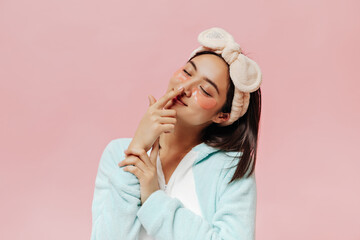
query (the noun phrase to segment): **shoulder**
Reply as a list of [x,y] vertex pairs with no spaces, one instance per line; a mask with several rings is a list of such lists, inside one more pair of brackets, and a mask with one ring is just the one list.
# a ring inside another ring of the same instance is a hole
[[[223,150],[216,152],[216,154],[217,158],[221,157],[221,168],[220,179],[221,185],[226,186],[230,181],[235,173],[236,170],[238,165],[241,160],[242,152],[228,151],[221,151]],[[255,187],[256,184],[255,179],[255,170],[249,177],[248,175],[251,169],[252,168],[249,168],[245,175],[245,176],[240,179],[236,179],[233,183],[234,184],[242,184],[246,183],[250,187]]]
[[205,176],[217,176],[218,181],[218,185],[222,185],[226,182],[229,182],[235,173],[236,169],[238,165],[239,161],[241,161],[242,152],[232,151],[227,151],[216,149],[211,147],[212,149],[210,154],[203,159],[198,161],[203,163],[201,168],[204,169],[204,167],[209,174]]
[[255,174],[255,169],[251,175],[249,175],[251,168],[249,168],[243,177],[236,179],[230,183],[236,171],[238,163],[241,161],[241,157],[242,153],[228,152],[223,154],[227,156],[225,159],[220,175],[218,185],[218,199],[225,198],[230,198],[235,200],[233,201],[241,201],[249,207],[249,209],[255,209],[256,205],[257,194],[257,190]]
[[[212,181],[216,181],[215,186],[215,204],[219,216],[225,212],[219,209],[231,209],[232,213],[236,214],[243,213],[243,217],[239,215],[235,218],[243,218],[246,216],[253,216],[255,212],[257,194],[255,176],[255,170],[252,175],[248,176],[248,172],[240,179],[233,180],[230,184],[230,182],[236,171],[238,165],[241,160],[242,152],[232,152],[220,150],[210,154],[209,159],[203,162],[209,162],[209,165],[205,166],[207,174],[203,175],[205,184],[208,184]],[[237,208],[237,212],[233,210]],[[252,217],[248,218],[252,220]],[[204,170],[201,171],[203,174]]]
[[216,150],[218,151],[214,151],[210,156],[209,159],[211,159],[222,169],[232,167],[236,167],[242,154],[242,152],[228,151],[220,150]]
[[100,160],[100,165],[108,165],[117,166],[119,159],[120,159],[125,155],[124,152],[127,148],[131,142],[132,138],[119,138],[111,140],[110,140],[107,144],[102,153],[102,156]]
[[257,200],[257,193],[255,177],[255,171],[250,176],[246,177],[248,172],[240,179],[236,179],[230,183],[238,164],[241,160],[242,152],[222,152],[217,155],[222,155],[224,160],[222,170],[221,170],[217,186],[215,198],[215,213],[213,217],[214,222],[224,222],[224,226],[228,226],[230,230],[236,238],[254,239],[255,229],[256,210]]

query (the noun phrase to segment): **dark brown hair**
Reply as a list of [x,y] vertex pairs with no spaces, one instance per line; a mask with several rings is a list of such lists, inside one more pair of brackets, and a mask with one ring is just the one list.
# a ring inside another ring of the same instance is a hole
[[[207,145],[226,151],[242,152],[242,155],[238,159],[237,167],[233,176],[229,183],[237,179],[243,178],[250,168],[252,169],[245,178],[249,177],[255,169],[257,150],[257,146],[259,126],[261,111],[261,91],[260,88],[254,92],[250,93],[250,99],[248,108],[245,114],[230,125],[226,126],[221,126],[217,123],[213,123],[204,129],[202,133],[202,141]],[[234,85],[229,75],[230,83],[228,89],[226,102],[219,112],[230,113],[234,94]],[[204,54],[212,54],[217,56],[224,60],[225,63],[229,66],[220,54],[210,51],[203,51],[197,53],[188,60],[189,61],[195,57]]]

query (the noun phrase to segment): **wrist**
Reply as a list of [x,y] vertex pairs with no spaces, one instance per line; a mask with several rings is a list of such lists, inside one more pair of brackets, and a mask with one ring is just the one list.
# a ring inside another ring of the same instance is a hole
[[141,143],[136,141],[136,140],[133,139],[130,143],[128,147],[128,149],[133,148],[140,149],[144,149],[146,151],[150,150],[148,148],[148,147]]

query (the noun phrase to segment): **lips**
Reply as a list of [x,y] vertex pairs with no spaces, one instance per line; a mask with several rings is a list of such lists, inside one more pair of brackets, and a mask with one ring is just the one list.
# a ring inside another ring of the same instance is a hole
[[175,101],[179,102],[185,106],[186,106],[188,105],[184,103],[181,99],[180,95],[178,95],[178,96],[174,98],[174,102]]

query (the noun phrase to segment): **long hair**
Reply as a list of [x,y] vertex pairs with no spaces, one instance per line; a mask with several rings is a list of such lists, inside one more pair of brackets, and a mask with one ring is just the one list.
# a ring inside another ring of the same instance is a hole
[[[230,125],[226,126],[221,126],[214,122],[204,129],[202,133],[202,141],[206,144],[224,151],[229,151],[242,152],[241,156],[238,157],[238,164],[233,176],[229,183],[237,179],[244,177],[248,177],[254,172],[255,168],[257,152],[257,146],[259,125],[261,112],[261,91],[260,88],[254,92],[250,93],[250,99],[247,111],[244,115]],[[230,84],[228,89],[226,102],[219,112],[230,113],[234,94],[234,89],[235,87],[229,75]],[[188,60],[189,61],[195,57],[204,54],[212,54],[217,56],[224,60],[225,63],[229,66],[220,54],[210,51],[203,51],[197,53]],[[250,167],[252,169],[247,176],[244,175],[247,173]]]

